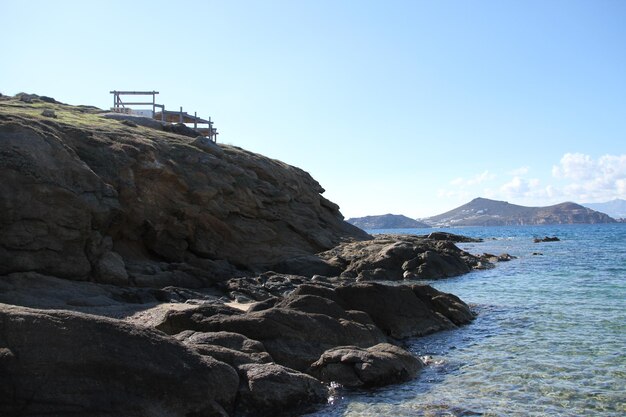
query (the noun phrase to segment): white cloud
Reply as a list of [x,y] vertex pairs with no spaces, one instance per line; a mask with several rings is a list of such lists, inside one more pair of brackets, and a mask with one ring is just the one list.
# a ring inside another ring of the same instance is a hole
[[559,178],[573,179],[576,180],[587,178],[592,174],[595,164],[589,155],[578,153],[567,153],[561,158],[560,165],[556,166],[553,166],[552,173],[554,177]]
[[581,202],[603,201],[618,198],[624,198],[626,192],[625,188],[626,176],[626,154],[618,155],[605,155],[595,160],[588,155],[567,153],[562,158],[559,165],[554,166],[552,171],[555,178],[568,181],[563,187],[563,192],[569,199]]
[[626,198],[626,155],[606,155],[596,158],[580,153],[566,153],[552,169],[552,177],[549,169],[544,169],[543,174],[533,167],[533,178],[528,175],[531,169],[525,166],[509,171],[507,178],[501,178],[487,170],[470,178],[456,178],[444,189],[438,190],[438,198],[447,201],[461,204],[480,196],[493,199],[509,201],[516,204],[532,206],[543,206],[568,201],[582,203],[607,201],[617,198]]

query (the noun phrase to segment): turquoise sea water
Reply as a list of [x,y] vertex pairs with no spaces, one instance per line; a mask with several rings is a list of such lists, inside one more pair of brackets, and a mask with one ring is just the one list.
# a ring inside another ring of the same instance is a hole
[[[479,317],[471,324],[458,329],[407,341],[408,350],[428,359],[429,365],[411,382],[375,390],[352,392],[338,389],[331,403],[308,417],[367,416],[626,416],[626,224],[608,225],[577,225],[465,228],[447,229],[454,233],[487,239],[484,243],[457,244],[470,253],[508,253],[519,258],[498,264],[495,269],[475,272],[459,277],[431,282],[439,290],[454,293],[473,306]],[[404,229],[400,231],[369,231],[373,233],[384,232],[426,234],[434,229]],[[533,237],[559,236],[560,242],[533,243]]]

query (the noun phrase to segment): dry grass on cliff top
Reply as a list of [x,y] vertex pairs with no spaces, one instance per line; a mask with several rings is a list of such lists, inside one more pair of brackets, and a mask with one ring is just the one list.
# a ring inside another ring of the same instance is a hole
[[[24,122],[32,120],[44,123],[48,125],[58,125],[64,127],[70,127],[112,135],[131,136],[141,140],[147,139],[152,140],[165,139],[178,144],[188,144],[190,138],[142,126],[133,127],[125,124],[121,121],[102,117],[107,111],[91,106],[75,106],[57,102],[48,102],[35,97],[25,102],[18,96],[12,97],[0,96],[0,116],[4,116]],[[42,114],[46,110],[52,110],[56,117],[49,117]]]

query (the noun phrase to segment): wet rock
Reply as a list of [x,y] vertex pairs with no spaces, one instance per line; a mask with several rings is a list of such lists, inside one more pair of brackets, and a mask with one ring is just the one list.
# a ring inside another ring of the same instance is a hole
[[546,236],[543,238],[535,238],[533,239],[534,243],[548,242],[552,242],[559,241],[561,240],[557,237],[555,236],[552,237]]
[[350,346],[339,347],[328,350],[311,367],[309,373],[324,382],[335,382],[348,387],[372,387],[404,382],[415,377],[423,365],[419,358],[407,351],[397,346],[386,343],[381,343],[366,349]]
[[456,325],[461,325],[469,323],[474,319],[475,315],[471,310],[469,306],[458,297],[452,294],[439,291],[432,287],[427,285],[412,285],[410,287],[415,295],[429,307],[433,311],[442,315]]

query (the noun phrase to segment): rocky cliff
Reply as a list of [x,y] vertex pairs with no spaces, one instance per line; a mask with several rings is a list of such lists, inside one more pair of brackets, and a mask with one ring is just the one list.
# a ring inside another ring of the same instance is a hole
[[343,221],[338,206],[322,197],[323,188],[304,170],[231,146],[214,144],[202,137],[193,138],[142,126],[137,123],[104,118],[98,109],[68,106],[27,96],[25,100],[4,97],[0,104],[0,274],[34,271],[72,279],[114,283],[159,286],[184,282],[187,286],[206,286],[215,276],[232,274],[235,269],[264,269],[291,257],[328,250],[345,239],[368,239],[364,232]]
[[424,219],[424,221],[434,226],[497,226],[520,225],[561,224],[587,223],[591,224],[600,223],[615,223],[614,219],[603,213],[598,212],[574,203],[567,202],[545,207],[529,207],[512,204],[503,201],[499,201],[482,198],[476,198],[470,202],[446,213]]

